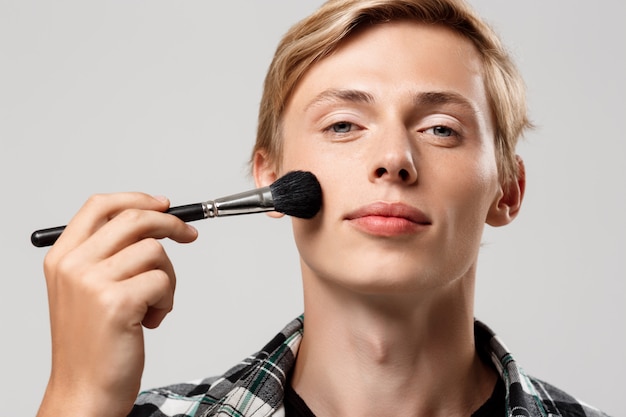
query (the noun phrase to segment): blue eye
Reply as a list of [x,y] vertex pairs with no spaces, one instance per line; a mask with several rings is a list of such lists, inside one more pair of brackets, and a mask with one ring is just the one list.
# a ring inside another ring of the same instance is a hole
[[338,133],[347,133],[351,131],[353,127],[353,124],[348,122],[340,122],[333,124],[330,128],[333,132]]
[[456,132],[452,129],[446,126],[439,125],[428,129],[425,132],[441,137],[446,137],[455,136]]

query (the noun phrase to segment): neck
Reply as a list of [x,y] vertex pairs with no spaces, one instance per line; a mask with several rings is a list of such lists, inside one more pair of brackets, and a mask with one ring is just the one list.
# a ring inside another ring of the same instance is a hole
[[429,290],[419,295],[409,293],[377,295],[356,293],[321,280],[305,275],[304,283],[305,307],[305,331],[296,362],[292,382],[293,387],[304,399],[316,415],[359,415],[363,416],[398,415],[408,416],[467,415],[475,410],[489,397],[496,380],[495,373],[480,361],[475,351],[473,325],[473,272],[440,288]]

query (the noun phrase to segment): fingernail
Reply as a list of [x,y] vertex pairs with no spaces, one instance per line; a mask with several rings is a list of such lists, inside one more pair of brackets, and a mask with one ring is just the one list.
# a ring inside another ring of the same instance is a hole
[[155,195],[152,197],[161,202],[168,202],[168,198],[164,196],[160,195]]

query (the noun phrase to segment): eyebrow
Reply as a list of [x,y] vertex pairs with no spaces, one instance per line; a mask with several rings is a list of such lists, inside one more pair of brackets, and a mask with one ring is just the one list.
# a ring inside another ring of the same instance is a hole
[[474,113],[479,113],[478,109],[473,104],[473,103],[462,95],[451,91],[429,91],[417,93],[414,99],[414,104],[419,106],[426,105],[434,106],[439,105],[455,105],[460,106]]
[[346,89],[329,89],[322,92],[309,102],[305,108],[305,111],[317,106],[329,103],[349,102],[356,103],[373,103],[375,100],[372,94],[360,90]]
[[[348,102],[357,103],[364,103],[366,104],[375,102],[375,97],[370,93],[361,90],[349,89],[329,89],[320,93],[312,100],[308,104],[305,108],[305,111],[317,106],[332,103]],[[414,105],[419,106],[454,105],[460,106],[468,110],[473,113],[478,113],[478,111],[470,100],[469,100],[462,95],[452,91],[427,91],[416,93],[413,99]]]

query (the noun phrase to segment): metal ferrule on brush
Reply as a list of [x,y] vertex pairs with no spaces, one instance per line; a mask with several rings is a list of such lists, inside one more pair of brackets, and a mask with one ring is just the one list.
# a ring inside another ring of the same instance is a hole
[[222,216],[256,213],[274,210],[274,200],[269,186],[256,189],[209,201],[202,203],[205,218],[210,218]]
[[[203,219],[224,216],[275,211],[295,217],[309,219],[315,216],[320,209],[322,203],[321,186],[313,174],[305,171],[293,171],[275,181],[272,185],[213,200],[185,205],[170,207],[166,212],[186,222],[196,221]],[[31,234],[31,241],[34,246],[40,247],[49,246],[55,243],[64,230],[65,225],[51,228],[37,230]]]

